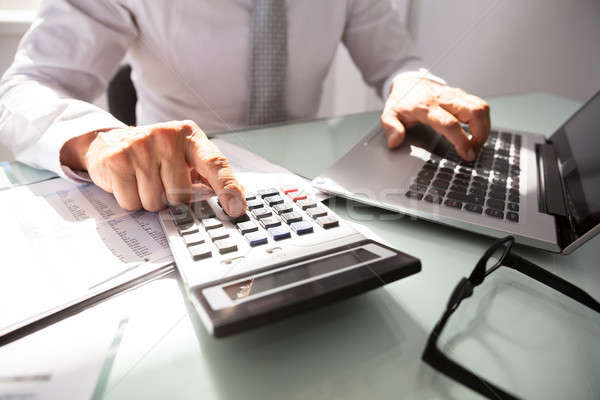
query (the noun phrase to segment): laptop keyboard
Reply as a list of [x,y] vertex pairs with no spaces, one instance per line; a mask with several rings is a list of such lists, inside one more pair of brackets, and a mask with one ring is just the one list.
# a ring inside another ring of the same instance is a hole
[[492,131],[487,141],[480,151],[475,161],[469,162],[462,160],[452,146],[447,146],[442,156],[432,154],[430,160],[425,163],[406,193],[407,198],[442,205],[467,212],[485,215],[492,218],[503,219],[515,223],[519,222],[519,207],[520,201],[519,188],[521,135],[504,132]]

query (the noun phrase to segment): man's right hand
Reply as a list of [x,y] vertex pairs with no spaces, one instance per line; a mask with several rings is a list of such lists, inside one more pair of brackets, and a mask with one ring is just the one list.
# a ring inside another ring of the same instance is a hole
[[66,143],[61,150],[61,163],[75,169],[87,170],[93,182],[106,191],[113,194],[121,207],[127,210],[138,210],[142,208],[151,211],[157,211],[167,206],[165,199],[170,205],[188,202],[192,194],[191,170],[197,171],[205,182],[209,184],[218,196],[227,213],[231,216],[237,217],[245,212],[246,204],[242,186],[236,180],[228,160],[193,121],[173,121],[166,123],[96,132],[72,139]]

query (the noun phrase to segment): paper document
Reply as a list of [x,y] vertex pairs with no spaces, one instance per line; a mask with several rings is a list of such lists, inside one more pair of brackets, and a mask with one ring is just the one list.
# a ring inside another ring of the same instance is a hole
[[2,256],[0,267],[0,333],[9,326],[88,294],[91,290],[100,291],[137,276],[143,275],[172,261],[170,250],[155,213],[145,212],[127,212],[119,207],[114,197],[92,184],[77,185],[61,179],[53,179],[39,183],[0,191],[0,209]]
[[113,345],[120,340],[127,325],[127,319],[119,316],[119,310],[105,307],[60,322],[48,328],[0,348],[0,399],[23,400],[45,400],[90,399],[98,382],[99,375]]

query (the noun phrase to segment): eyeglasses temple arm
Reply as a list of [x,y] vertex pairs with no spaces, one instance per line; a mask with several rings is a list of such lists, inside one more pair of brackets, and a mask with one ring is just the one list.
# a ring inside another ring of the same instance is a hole
[[600,314],[600,303],[583,290],[554,274],[519,256],[511,252],[505,259],[505,265],[530,277],[552,288],[576,301],[582,303]]

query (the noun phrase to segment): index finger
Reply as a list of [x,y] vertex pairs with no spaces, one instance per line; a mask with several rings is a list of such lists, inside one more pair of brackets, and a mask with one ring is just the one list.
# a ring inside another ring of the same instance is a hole
[[223,155],[216,145],[208,140],[205,135],[202,133],[193,135],[186,150],[186,157],[189,165],[193,166],[208,182],[217,195],[227,214],[233,217],[237,217],[243,214],[246,210],[246,204],[243,187],[236,179],[228,159]]
[[469,130],[472,136],[471,141],[475,148],[480,148],[486,141],[490,133],[491,125],[489,109],[488,103],[478,97],[467,94],[461,90],[457,90],[447,96],[441,96],[438,102],[440,106],[454,115],[460,121],[469,125]]

